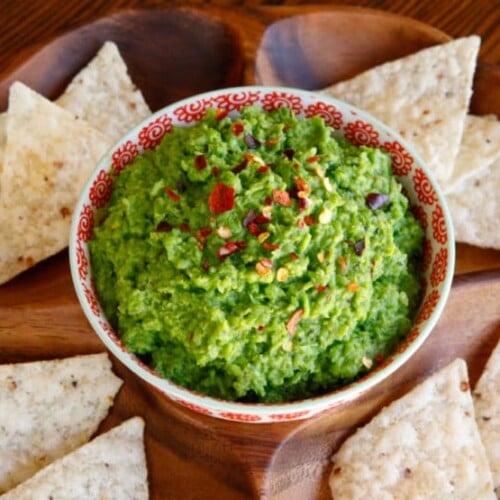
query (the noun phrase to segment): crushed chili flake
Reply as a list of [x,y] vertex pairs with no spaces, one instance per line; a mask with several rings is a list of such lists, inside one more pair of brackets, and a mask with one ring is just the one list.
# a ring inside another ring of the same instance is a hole
[[239,164],[235,166],[232,170],[233,173],[237,174],[241,172],[248,166],[248,162],[249,162],[247,158],[243,158],[243,159]]
[[173,228],[173,226],[166,221],[160,221],[156,227],[156,231],[159,232],[168,232],[172,230]]
[[221,182],[217,182],[209,196],[208,201],[208,205],[211,212],[215,214],[220,214],[233,209],[235,201],[235,192],[234,188],[227,186]]
[[258,169],[258,172],[261,173],[265,173],[269,171],[269,167],[265,165],[264,166],[260,166]]
[[180,229],[184,232],[190,232],[190,227],[188,223],[184,222],[179,225],[179,229]]
[[207,167],[208,163],[206,157],[202,154],[195,156],[195,166],[196,170],[200,171]]
[[319,155],[314,155],[310,157],[306,160],[309,163],[314,163],[318,161],[320,157]]
[[310,215],[304,217],[304,223],[308,225],[309,226],[311,226],[315,224],[315,220],[314,216]]
[[271,222],[271,219],[263,215],[258,215],[254,218],[254,222],[258,224],[267,224]]
[[328,288],[328,286],[326,285],[319,285],[315,286],[315,289],[319,292],[325,292]]
[[304,219],[299,219],[297,222],[297,227],[301,228],[301,229],[306,227],[306,223],[305,223]]
[[239,135],[244,131],[244,127],[243,123],[239,122],[235,122],[232,126],[232,131],[234,135]]
[[217,254],[220,261],[222,261],[226,258],[232,254],[242,250],[246,247],[246,243],[243,239],[238,241],[228,241],[218,249]]
[[210,268],[210,264],[208,260],[205,260],[202,265],[202,268],[206,271],[208,271]]
[[374,360],[377,364],[381,364],[385,359],[385,356],[382,354],[378,354],[373,358]]
[[265,328],[265,326],[263,325],[259,325],[257,328],[258,331],[263,331]]
[[180,196],[176,193],[170,188],[169,187],[165,187],[165,192],[169,197],[172,201],[177,202],[180,200]]
[[269,243],[267,242],[265,242],[261,244],[265,250],[273,251],[279,249],[281,245]]
[[213,168],[212,166],[212,174],[214,177],[218,177],[220,173],[220,172],[219,168],[214,166]]
[[230,112],[226,109],[224,109],[218,108],[216,111],[216,120],[221,120],[226,117],[229,113]]
[[279,143],[279,138],[270,138],[272,139],[267,139],[265,142],[266,145],[275,145]]
[[297,260],[299,257],[297,253],[293,252],[290,255],[290,259],[293,260]]
[[205,227],[197,230],[196,235],[197,240],[203,243],[212,232],[213,231],[212,228],[206,227]]
[[300,212],[304,211],[309,205],[309,199],[307,198],[299,198],[298,201],[298,207]]
[[358,284],[354,282],[350,283],[349,283],[347,287],[348,291],[353,292],[355,292],[360,289],[359,284]]
[[261,144],[261,142],[252,135],[247,133],[244,137],[244,141],[248,148],[250,149],[254,149],[258,148]]
[[286,324],[286,328],[289,334],[292,336],[295,334],[296,328],[303,314],[303,310],[302,309],[298,309],[298,310],[294,312]]
[[365,247],[365,243],[364,239],[361,239],[354,244],[354,250],[356,254],[356,255],[360,256],[363,254]]
[[266,197],[264,201],[265,205],[271,205],[273,200],[272,199],[271,197]]
[[295,154],[295,151],[291,148],[285,148],[283,152],[286,157],[290,160],[292,160]]
[[366,196],[365,200],[366,204],[370,209],[375,210],[379,208],[388,203],[390,199],[389,195],[381,193],[370,193]]
[[247,226],[248,231],[254,236],[258,236],[264,231],[258,224],[254,222],[250,222]]
[[287,207],[291,205],[291,201],[290,196],[288,192],[284,190],[273,190],[272,193],[273,201],[279,204],[280,205],[285,206]]
[[346,262],[345,258],[341,256],[337,260],[341,270],[344,271],[345,271],[347,265]]

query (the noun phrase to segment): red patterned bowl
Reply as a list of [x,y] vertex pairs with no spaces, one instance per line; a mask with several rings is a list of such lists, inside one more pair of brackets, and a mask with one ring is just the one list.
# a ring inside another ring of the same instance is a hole
[[[369,115],[345,103],[319,94],[287,88],[263,87],[241,87],[215,91],[192,97],[161,109],[124,136],[100,161],[87,183],[76,206],[70,236],[70,263],[75,289],[84,312],[96,333],[111,352],[134,373],[172,400],[197,412],[228,420],[260,423],[304,419],[351,400],[387,377],[410,358],[428,336],[441,314],[450,289],[454,267],[454,240],[450,216],[443,196],[427,168],[409,145],[396,133]],[[92,236],[96,211],[107,203],[112,189],[111,173],[117,174],[144,150],[154,148],[174,125],[187,126],[201,119],[208,107],[215,107],[224,112],[236,112],[246,105],[255,105],[269,111],[285,105],[301,116],[321,115],[336,131],[356,144],[383,147],[392,154],[393,171],[405,188],[413,208],[425,231],[426,236],[424,253],[425,283],[424,297],[412,329],[393,354],[359,380],[340,389],[315,398],[279,404],[257,404],[230,402],[206,396],[184,388],[159,376],[125,348],[104,315],[94,289],[87,243]]]

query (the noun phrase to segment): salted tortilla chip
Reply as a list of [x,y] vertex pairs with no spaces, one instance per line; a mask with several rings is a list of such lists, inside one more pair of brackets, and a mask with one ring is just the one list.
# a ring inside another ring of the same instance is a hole
[[473,391],[473,395],[476,413],[476,418],[481,436],[488,456],[492,472],[494,485],[498,496],[500,497],[500,342],[499,342],[490,357],[482,374]]
[[0,233],[4,239],[0,248],[0,284],[33,265],[65,248],[68,244],[70,221],[74,206],[86,180],[100,158],[112,143],[110,139],[67,111],[54,104],[17,81],[10,88],[7,122],[7,140],[0,178],[1,193],[0,198]]
[[101,499],[140,500],[148,498],[147,472],[143,438],[144,422],[140,417],[134,417],[105,433],[45,468],[24,483],[1,497],[4,500],[22,500],[55,499],[60,500],[91,499]]
[[383,499],[495,499],[490,469],[474,416],[474,409],[469,386],[466,364],[462,359],[458,359],[433,375],[406,395],[386,407],[367,424],[346,441],[332,459],[334,463],[329,482],[333,498],[365,499],[370,498]]
[[120,379],[113,374],[108,356],[103,354],[87,355],[55,360],[4,365],[0,365],[0,493],[4,492],[24,481],[43,467],[87,442],[96,431],[100,423],[107,414],[122,383]]
[[443,184],[450,178],[461,140],[464,127],[464,123],[472,91],[471,87],[480,43],[479,36],[470,36],[425,49],[403,58],[373,68],[349,80],[335,84],[322,90],[330,95],[346,101],[370,113],[397,131],[412,144],[433,172],[437,181]]
[[500,159],[487,167],[482,169],[461,183],[447,195],[447,200],[454,226],[456,241],[462,242],[481,247],[486,247],[500,249]]
[[500,124],[495,115],[480,116],[468,115],[466,118],[465,127],[458,155],[450,179],[442,186],[445,194],[450,192],[462,182],[500,158]]
[[95,57],[74,78],[65,91],[56,102],[63,107],[89,123],[114,140],[116,140],[147,116],[152,114],[142,94],[132,82],[125,64],[116,45],[109,41],[104,44]]

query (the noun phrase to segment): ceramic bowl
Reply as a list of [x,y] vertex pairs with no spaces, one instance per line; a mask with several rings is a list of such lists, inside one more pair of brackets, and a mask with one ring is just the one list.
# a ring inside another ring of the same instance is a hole
[[[428,169],[410,145],[395,132],[368,114],[348,104],[320,94],[288,88],[255,86],[224,89],[194,96],[161,109],[138,125],[115,144],[99,162],[89,179],[76,205],[70,235],[70,266],[75,289],[84,312],[95,332],[112,354],[139,377],[173,401],[202,414],[233,421],[260,423],[305,419],[350,401],[388,377],[397,369],[407,362],[430,334],[443,309],[450,289],[454,268],[454,240],[451,220],[443,195]],[[345,387],[317,397],[288,403],[272,404],[257,404],[233,402],[209,397],[182,387],[158,375],[125,347],[105,317],[94,288],[87,241],[92,237],[96,214],[108,202],[112,188],[112,174],[119,174],[141,151],[154,148],[173,126],[186,127],[201,119],[208,107],[215,107],[223,112],[236,113],[246,105],[255,105],[269,111],[284,105],[300,116],[321,115],[336,132],[357,144],[384,148],[392,154],[392,169],[404,187],[416,215],[425,231],[423,299],[412,329],[392,354],[361,378]]]

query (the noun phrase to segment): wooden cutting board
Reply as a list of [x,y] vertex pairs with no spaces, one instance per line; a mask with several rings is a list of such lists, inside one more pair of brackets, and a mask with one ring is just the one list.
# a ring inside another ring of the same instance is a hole
[[[76,72],[92,58],[102,42],[109,39],[117,42],[133,78],[153,110],[188,95],[220,87],[254,83],[290,85],[306,88],[319,88],[352,75],[364,69],[449,39],[442,32],[412,20],[376,11],[354,8],[294,7],[215,8],[126,11],[79,28],[42,47],[34,47],[17,58],[23,63],[8,73],[0,73],[0,110],[5,110],[10,83],[18,78],[50,98],[57,97]],[[329,457],[349,434],[375,414],[384,405],[403,394],[433,371],[459,356],[467,360],[473,384],[477,379],[490,352],[500,336],[500,252],[458,244],[456,274],[448,304],[434,332],[410,362],[385,381],[355,401],[310,420],[277,424],[254,424],[232,423],[193,413],[169,401],[132,376],[130,372],[114,360],[115,371],[126,381],[110,414],[101,427],[101,432],[136,414],[146,419],[146,443],[151,499],[179,498],[196,499],[239,499],[248,498],[299,499],[328,498]],[[82,314],[71,284],[67,252],[62,252],[0,287],[0,363],[46,359],[105,350]],[[479,114],[500,113],[499,87],[500,68],[479,64],[471,110]],[[0,235],[2,243],[9,236]]]

